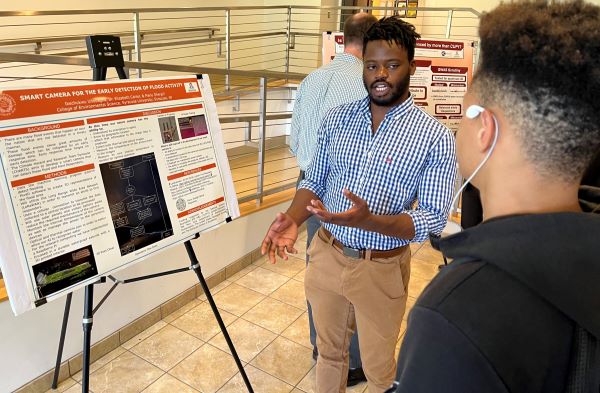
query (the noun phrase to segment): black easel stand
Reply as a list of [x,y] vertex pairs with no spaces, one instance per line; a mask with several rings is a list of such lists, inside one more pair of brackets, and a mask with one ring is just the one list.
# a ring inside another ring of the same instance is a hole
[[[234,345],[228,333],[224,323],[201,271],[200,265],[191,243],[188,239],[184,244],[191,263],[189,267],[172,270],[124,280],[120,281],[111,276],[108,276],[114,283],[112,287],[100,301],[94,309],[93,304],[93,297],[94,285],[107,280],[103,277],[99,282],[85,286],[83,325],[84,336],[83,342],[82,392],[86,393],[89,392],[89,374],[91,347],[91,333],[93,322],[93,315],[111,294],[118,285],[131,283],[187,271],[193,270],[196,274],[226,341],[249,393],[254,393],[253,389],[241,362]],[[72,294],[70,293],[67,297],[62,327],[52,388],[56,390],[59,373],[69,313]],[[200,236],[196,234],[196,239]]]
[[[114,284],[94,309],[93,304],[94,284],[107,282],[104,276],[98,282],[90,284],[85,287],[83,322],[83,355],[82,378],[82,393],[89,393],[89,384],[91,345],[91,334],[93,323],[93,315],[111,294],[120,282],[125,284],[163,276],[193,270],[196,274],[210,305],[249,393],[254,393],[253,389],[229,335],[201,271],[200,265],[189,239],[184,244],[191,263],[190,267],[177,269],[129,279],[120,281],[109,275]],[[93,71],[93,81],[105,80],[108,66],[114,67],[120,79],[128,79],[124,66],[119,38],[112,36],[90,36],[85,39]],[[69,314],[72,297],[72,292],[67,295],[53,380],[52,389],[56,389],[57,385]],[[109,50],[113,54],[103,57],[103,51]],[[197,233],[195,238],[200,237]]]

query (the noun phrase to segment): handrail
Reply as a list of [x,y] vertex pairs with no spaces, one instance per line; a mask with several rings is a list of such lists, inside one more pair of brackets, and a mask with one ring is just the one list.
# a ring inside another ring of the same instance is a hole
[[[245,115],[241,116],[219,116],[219,123],[232,123],[245,122],[258,121],[261,117],[258,115]],[[277,114],[266,114],[266,120],[275,120],[288,119],[292,117],[292,113],[290,111],[289,113]]]
[[293,6],[286,5],[284,6],[245,6],[223,7],[188,7],[166,8],[143,8],[109,9],[77,10],[44,10],[14,11],[0,11],[0,17],[7,16],[41,16],[64,15],[107,14],[130,13],[136,12],[143,13],[163,13],[205,11],[218,11],[233,10],[237,11],[254,10],[289,9],[287,8],[309,10],[313,9],[320,10],[378,10],[385,11],[391,8],[401,10],[407,9],[421,11],[459,11],[471,12],[480,17],[482,13],[470,7],[404,7],[368,6]]
[[[303,79],[307,74],[297,73],[270,71],[261,71],[229,70],[214,68],[189,66],[159,63],[143,62],[125,61],[125,67],[139,69],[162,71],[185,72],[185,73],[202,74],[233,75],[244,77],[259,78],[286,79]],[[35,54],[21,54],[0,52],[0,62],[20,62],[42,64],[55,64],[68,65],[89,66],[89,60],[86,58]]]
[[[43,38],[39,37],[35,38],[23,39],[0,40],[0,45],[4,46],[32,44],[41,43],[75,41],[84,41],[87,35],[74,35],[72,36],[58,36]],[[209,27],[197,27],[193,28],[168,29],[146,30],[141,35],[142,37],[154,34],[170,34],[177,33],[200,32],[207,32],[211,35],[220,30],[219,28]],[[134,36],[134,32],[116,32],[110,34],[122,37],[130,37]]]

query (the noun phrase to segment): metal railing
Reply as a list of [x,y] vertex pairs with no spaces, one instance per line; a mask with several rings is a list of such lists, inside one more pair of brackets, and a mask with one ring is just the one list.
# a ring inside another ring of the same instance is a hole
[[[255,199],[260,203],[265,195],[294,187],[297,176],[295,160],[288,151],[285,138],[289,131],[296,87],[302,78],[321,64],[322,32],[339,31],[346,17],[359,10],[369,11],[378,16],[385,16],[404,9],[389,7],[322,7],[290,6],[154,8],[40,11],[0,11],[0,89],[16,86],[31,82],[51,84],[67,80],[89,80],[90,71],[83,37],[92,34],[108,34],[121,36],[130,77],[156,77],[195,73],[209,74],[218,110],[239,200],[243,202]],[[418,7],[415,18],[407,18],[424,37],[470,40],[475,43],[475,63],[477,59],[477,27],[480,13],[470,8],[442,8]]]

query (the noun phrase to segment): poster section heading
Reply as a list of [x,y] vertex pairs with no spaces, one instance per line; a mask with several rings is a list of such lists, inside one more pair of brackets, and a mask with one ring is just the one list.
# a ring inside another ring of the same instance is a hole
[[0,249],[0,260],[13,310],[18,314],[93,281],[98,277],[130,264],[238,216],[238,207],[208,77],[199,80],[195,77],[97,83],[93,85],[68,86],[34,89],[8,90],[0,93],[0,142],[2,197],[0,201],[0,223],[12,237],[9,246]]
[[[456,133],[464,112],[462,101],[471,79],[473,59],[473,49],[470,42],[448,40],[418,39],[416,45],[415,52],[416,72],[411,77],[410,90],[415,103]],[[323,64],[327,64],[339,53],[343,53],[343,33],[335,33],[325,32],[323,36]]]

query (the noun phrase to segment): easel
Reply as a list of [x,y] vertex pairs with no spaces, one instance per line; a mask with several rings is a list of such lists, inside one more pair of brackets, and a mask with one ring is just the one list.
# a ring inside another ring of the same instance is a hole
[[[83,322],[83,342],[82,393],[89,393],[89,387],[91,344],[91,333],[94,314],[111,294],[120,283],[125,284],[183,272],[193,270],[196,274],[226,341],[249,393],[254,393],[253,389],[229,335],[205,280],[199,263],[190,240],[185,240],[184,245],[191,263],[189,267],[172,270],[124,280],[120,281],[110,275],[107,277],[115,283],[94,309],[93,304],[94,285],[106,282],[106,277],[102,277],[96,282],[85,286]],[[105,80],[108,67],[115,67],[120,79],[128,79],[125,69],[119,37],[111,36],[87,36],[86,41],[91,65],[93,69],[93,81]],[[59,374],[72,297],[72,293],[68,293],[66,301],[53,380],[52,389],[57,388]],[[194,239],[198,238],[200,234],[196,234]]]

